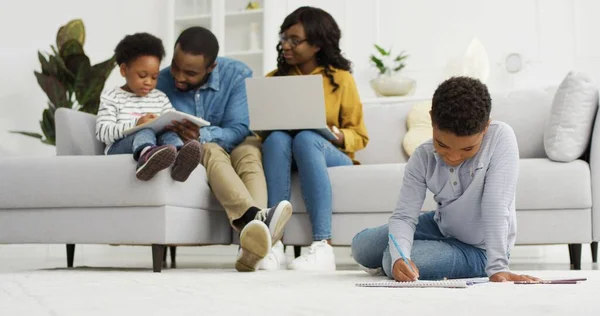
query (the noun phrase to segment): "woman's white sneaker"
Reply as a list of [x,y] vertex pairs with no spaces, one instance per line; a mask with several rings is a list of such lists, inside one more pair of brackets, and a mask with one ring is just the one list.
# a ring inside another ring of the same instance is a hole
[[325,240],[313,242],[307,253],[293,260],[289,267],[292,270],[315,271],[335,271],[336,269],[335,256],[333,251],[333,247],[328,244]]
[[285,270],[287,267],[287,259],[284,252],[284,247],[282,241],[277,241],[273,246],[265,258],[260,262],[259,266],[259,270]]

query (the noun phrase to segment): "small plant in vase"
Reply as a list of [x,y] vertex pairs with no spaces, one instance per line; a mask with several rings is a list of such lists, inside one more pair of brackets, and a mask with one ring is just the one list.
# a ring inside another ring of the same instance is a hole
[[371,62],[379,71],[378,77],[370,81],[372,87],[378,96],[402,96],[410,94],[414,91],[415,85],[415,81],[412,79],[400,76],[399,73],[406,67],[405,60],[409,57],[403,52],[394,57],[391,49],[387,50],[376,44],[374,46],[376,49],[378,56],[374,54],[370,56]]
[[251,10],[260,9],[260,5],[259,2],[255,1],[249,1],[245,9],[247,10]]

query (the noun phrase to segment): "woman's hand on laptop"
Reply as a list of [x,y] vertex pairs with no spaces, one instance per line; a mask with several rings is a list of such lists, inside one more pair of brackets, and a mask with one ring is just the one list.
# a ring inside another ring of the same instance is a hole
[[331,126],[330,129],[332,132],[333,133],[336,135],[337,139],[331,141],[333,144],[339,147],[343,147],[344,145],[344,134],[335,126]]
[[200,136],[200,127],[193,123],[186,120],[181,121],[183,122],[173,121],[171,125],[166,128],[168,130],[173,131],[179,135],[184,143],[193,140],[199,140]]

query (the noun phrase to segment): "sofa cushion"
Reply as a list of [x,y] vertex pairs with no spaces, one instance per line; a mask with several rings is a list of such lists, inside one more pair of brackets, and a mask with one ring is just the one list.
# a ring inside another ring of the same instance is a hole
[[550,159],[557,161],[568,162],[575,160],[582,156],[588,145],[598,104],[598,90],[595,85],[589,77],[582,73],[570,72],[560,85],[552,103],[551,117],[546,126],[544,132],[544,144],[546,153]]
[[67,155],[104,155],[104,144],[96,139],[95,133],[96,115],[65,108],[58,108],[55,113],[56,137],[56,152],[58,156]]
[[[392,98],[388,100],[382,98],[375,101],[368,100],[364,104],[364,120],[369,136],[369,142],[366,148],[356,153],[356,159],[363,164],[405,163],[409,158],[402,146],[407,130],[407,116],[416,104],[431,100],[431,96],[418,97]],[[544,148],[544,128],[549,117],[552,104],[552,99],[556,90],[555,86],[544,89],[521,90],[499,93],[492,93],[492,119],[505,122],[513,128],[519,144],[520,158],[547,158]]]
[[555,89],[549,88],[544,90],[523,90],[511,91],[507,93],[494,93],[491,95],[492,101],[492,106],[491,119],[505,122],[513,128],[518,141],[520,158],[524,159],[535,158],[547,158],[543,145],[544,128],[550,114],[552,99]]
[[568,163],[555,162],[548,159],[521,159],[520,164],[519,177],[517,191],[517,200],[516,205],[518,209],[534,210],[539,209],[573,209],[592,208],[591,185],[591,177],[589,165],[584,161],[578,160]]
[[366,148],[356,153],[356,159],[362,164],[375,164],[402,163],[407,161],[408,157],[402,147],[402,143],[406,130],[406,118],[414,103],[410,102],[409,103],[375,104],[369,104],[364,106],[364,120],[369,136],[369,142]]
[[183,183],[172,180],[169,171],[161,171],[152,180],[145,182],[136,179],[135,174],[136,164],[131,155],[114,155],[112,156],[72,156],[15,158],[1,159],[2,181],[0,181],[0,209],[95,207],[159,206],[165,205],[212,210],[221,210],[222,208],[211,192],[207,183],[205,170],[201,165],[191,174],[187,181]]
[[[547,159],[521,159],[517,190],[516,208],[521,210],[576,209],[588,208],[592,207],[590,169],[586,162],[579,160],[569,163],[560,163],[551,161]],[[369,165],[336,167],[327,169],[332,183],[333,207],[333,213],[390,213],[394,210],[401,185],[405,164],[388,164],[384,165]],[[294,207],[294,213],[307,212],[302,199],[298,175],[294,174],[292,181],[292,188],[291,201]],[[429,191],[422,210],[432,210],[437,207]]]

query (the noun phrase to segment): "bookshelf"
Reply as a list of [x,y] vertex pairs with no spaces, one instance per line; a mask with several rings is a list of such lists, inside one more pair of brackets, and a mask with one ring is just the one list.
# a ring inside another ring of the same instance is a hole
[[220,47],[219,55],[236,59],[245,63],[253,70],[254,76],[262,76],[273,69],[274,60],[269,63],[267,58],[273,58],[273,53],[265,54],[267,50],[274,50],[277,39],[277,29],[271,29],[265,46],[265,23],[269,4],[279,0],[265,0],[253,1],[258,3],[260,7],[253,9],[246,9],[248,0],[170,0],[169,17],[171,21],[170,25],[171,29],[168,33],[171,37],[165,45],[167,49],[167,61],[172,58],[173,44],[181,32],[185,29],[192,26],[202,26],[211,30],[218,39]]

